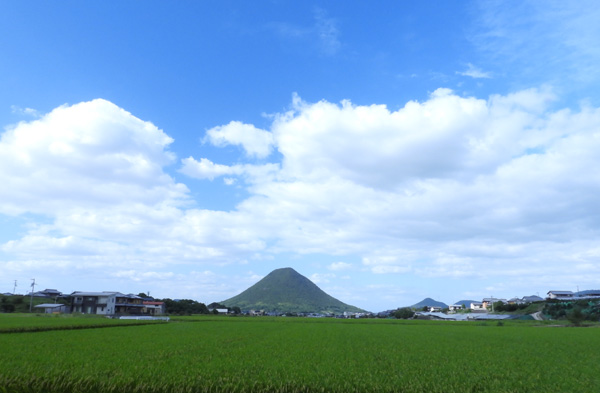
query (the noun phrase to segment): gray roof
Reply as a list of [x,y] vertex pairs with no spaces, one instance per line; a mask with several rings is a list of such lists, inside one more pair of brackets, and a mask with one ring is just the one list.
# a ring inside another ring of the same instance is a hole
[[55,308],[66,307],[65,305],[61,304],[40,304],[33,307],[36,308]]
[[109,291],[97,292],[92,292],[76,291],[70,294],[70,296],[91,296],[89,297],[98,296],[104,296],[119,295],[123,295],[118,292]]

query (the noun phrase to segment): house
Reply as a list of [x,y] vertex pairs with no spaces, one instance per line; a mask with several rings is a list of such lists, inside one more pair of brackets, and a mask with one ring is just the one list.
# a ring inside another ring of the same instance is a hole
[[34,296],[45,297],[55,298],[63,295],[62,294],[60,291],[59,291],[55,289],[45,289],[45,290],[34,293]]
[[93,292],[75,291],[70,295],[71,299],[71,312],[76,313],[110,315],[115,314],[116,304],[116,294],[119,292],[111,292],[107,291],[101,292]]
[[36,308],[44,309],[44,313],[52,314],[57,313],[68,313],[69,311],[69,306],[61,304],[40,304],[33,307]]
[[454,311],[461,310],[466,307],[463,306],[465,305],[460,304],[449,305],[449,311]]
[[76,291],[71,294],[71,312],[78,312],[86,314],[112,315],[121,314],[133,314],[137,315],[142,314],[144,307],[142,298],[136,295],[129,294],[127,295],[117,292],[104,291],[102,292],[90,292]]
[[143,301],[141,297],[136,295],[130,294],[124,295],[126,294],[117,293],[116,298],[116,303],[115,314],[131,314],[138,315],[143,313],[144,306]]
[[55,289],[46,289],[42,291],[38,291],[31,293],[32,292],[27,293],[27,296],[39,297],[48,298],[52,298],[54,299],[63,295],[62,294],[61,292]]
[[429,312],[440,312],[442,311],[442,307],[436,306],[430,306],[429,308]]
[[552,290],[547,293],[547,298],[549,299],[562,300],[572,300],[575,296],[573,292],[571,291],[562,291]]
[[142,303],[144,307],[143,308],[143,314],[152,315],[158,315],[165,314],[165,306],[164,302],[152,301],[143,301]]
[[487,311],[486,307],[484,307],[483,303],[479,302],[472,302],[470,306],[471,311],[476,312],[485,312]]
[[484,298],[481,303],[482,303],[484,308],[491,308],[493,304],[500,301],[500,302],[504,303],[508,302],[504,299],[500,299],[491,297],[489,298]]

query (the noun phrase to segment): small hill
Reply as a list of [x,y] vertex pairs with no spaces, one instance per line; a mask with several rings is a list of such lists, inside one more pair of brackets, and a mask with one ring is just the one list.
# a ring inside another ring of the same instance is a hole
[[329,313],[340,314],[344,312],[366,312],[354,306],[348,305],[334,298],[323,291],[311,281],[291,268],[281,268],[273,271],[261,280],[240,294],[219,303],[229,307],[238,307],[243,310],[263,310],[267,312],[273,312],[284,313],[288,312],[305,313]]
[[456,305],[464,305],[466,309],[467,308],[470,308],[471,303],[478,303],[478,301],[472,300],[461,300],[454,303]]
[[416,309],[421,309],[426,306],[429,307],[434,307],[449,308],[447,307],[449,306],[442,302],[440,302],[430,298],[426,298],[421,301],[409,307]]

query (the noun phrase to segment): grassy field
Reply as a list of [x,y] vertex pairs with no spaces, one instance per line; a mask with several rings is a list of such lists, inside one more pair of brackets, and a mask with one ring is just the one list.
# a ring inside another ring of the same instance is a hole
[[[0,334],[0,392],[264,392],[531,392],[591,392],[600,390],[599,360],[600,330],[596,328],[574,328],[538,326],[531,322],[512,322],[499,327],[494,323],[376,320],[347,320],[296,318],[251,318],[200,317],[176,319],[163,324],[95,329]],[[6,317],[0,314],[0,327]]]

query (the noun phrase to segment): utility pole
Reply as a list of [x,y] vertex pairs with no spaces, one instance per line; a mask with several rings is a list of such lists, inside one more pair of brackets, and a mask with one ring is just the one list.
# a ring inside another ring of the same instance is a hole
[[35,278],[32,279],[31,289],[30,306],[30,313],[32,312],[33,296],[35,285]]

